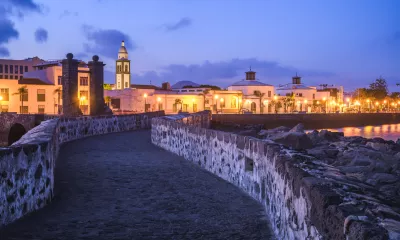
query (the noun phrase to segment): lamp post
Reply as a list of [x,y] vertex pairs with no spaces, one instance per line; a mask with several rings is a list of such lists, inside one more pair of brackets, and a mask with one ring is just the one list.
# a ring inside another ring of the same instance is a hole
[[158,106],[158,111],[161,111],[161,104],[160,101],[161,103],[161,98],[159,97],[157,98]]
[[218,111],[218,105],[217,107],[218,103],[218,100],[219,96],[218,95],[214,95],[216,96],[214,97],[216,101],[215,102],[216,114]]
[[144,93],[143,98],[144,96],[145,104],[145,112],[147,112],[147,97],[148,97],[147,93]]

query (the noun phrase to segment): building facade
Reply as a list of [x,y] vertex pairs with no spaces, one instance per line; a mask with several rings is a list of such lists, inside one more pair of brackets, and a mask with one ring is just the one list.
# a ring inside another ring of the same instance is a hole
[[116,89],[120,90],[123,89],[130,88],[131,84],[131,77],[130,70],[131,64],[130,66],[130,61],[128,58],[128,53],[123,40],[120,47],[120,48],[118,52],[118,58],[116,61],[116,68],[115,85]]

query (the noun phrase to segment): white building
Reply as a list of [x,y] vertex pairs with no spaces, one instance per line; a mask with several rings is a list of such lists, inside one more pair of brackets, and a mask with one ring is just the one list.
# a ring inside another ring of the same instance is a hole
[[272,112],[271,103],[275,94],[274,86],[269,84],[264,83],[256,80],[256,72],[250,70],[250,71],[246,72],[246,79],[234,83],[228,87],[228,91],[238,91],[242,92],[243,96],[243,102],[240,103],[242,108],[250,111],[254,113],[265,113]]
[[130,60],[128,58],[128,53],[123,40],[120,47],[120,48],[118,52],[118,58],[116,62],[116,72],[115,85],[116,89],[120,90],[121,89],[130,88],[131,84],[130,64]]

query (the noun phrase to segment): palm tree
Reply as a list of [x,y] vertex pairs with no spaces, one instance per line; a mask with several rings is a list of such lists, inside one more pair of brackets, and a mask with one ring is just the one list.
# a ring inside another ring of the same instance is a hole
[[111,99],[111,97],[109,96],[107,96],[103,99],[105,99],[105,102],[108,107],[110,107]]
[[58,110],[57,111],[59,115],[60,113],[60,103],[62,91],[61,87],[60,87],[56,89],[55,89],[53,93],[54,95],[57,94],[57,106]]
[[178,103],[181,107],[180,111],[182,111],[182,100],[180,99],[175,99],[175,104],[178,105]]
[[259,90],[255,90],[253,94],[257,97],[259,98],[260,108],[260,114],[263,114],[263,107],[262,98],[264,97],[265,93],[261,93]]
[[20,86],[22,87],[18,88],[17,92],[13,93],[13,95],[18,95],[20,96],[21,104],[20,113],[22,113],[23,109],[24,96],[29,93],[28,92],[27,86]]
[[205,89],[202,94],[203,96],[203,110],[205,110],[205,103],[206,105],[205,100],[207,99],[205,99],[207,94],[211,91],[209,89]]

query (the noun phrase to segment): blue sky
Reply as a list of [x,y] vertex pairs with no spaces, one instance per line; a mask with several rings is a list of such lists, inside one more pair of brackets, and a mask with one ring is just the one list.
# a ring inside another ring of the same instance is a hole
[[303,77],[305,83],[311,85],[326,83],[343,85],[349,89],[366,86],[380,75],[387,80],[392,90],[396,90],[395,83],[400,81],[400,14],[396,13],[400,7],[400,1],[395,0],[212,0],[3,0],[0,9],[0,57],[18,59],[35,56],[47,59],[61,59],[69,52],[87,62],[96,53],[106,64],[106,82],[114,82],[115,60],[121,39],[126,41],[132,65],[132,83],[149,84],[161,84],[164,80],[173,83],[182,80],[189,80],[201,83],[214,84],[225,87],[234,82],[244,78],[244,73],[249,67],[258,72],[257,78],[263,82],[277,85],[287,83],[296,72]]

